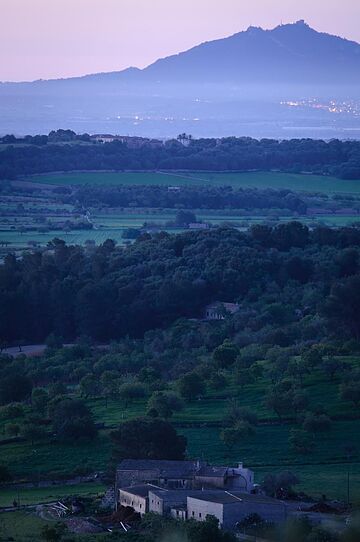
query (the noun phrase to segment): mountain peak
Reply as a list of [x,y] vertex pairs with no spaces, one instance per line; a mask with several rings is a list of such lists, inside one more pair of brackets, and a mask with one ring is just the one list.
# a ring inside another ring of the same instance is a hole
[[301,19],[297,21],[293,24],[295,25],[300,26],[310,27],[309,26],[305,21],[304,19]]

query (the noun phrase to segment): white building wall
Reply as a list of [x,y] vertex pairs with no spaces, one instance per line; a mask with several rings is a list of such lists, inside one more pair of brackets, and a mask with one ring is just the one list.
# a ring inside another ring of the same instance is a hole
[[131,507],[138,513],[142,515],[146,513],[148,510],[147,502],[147,498],[139,496],[132,494],[120,489],[119,492],[119,504],[122,506],[127,507],[127,506]]
[[222,526],[223,524],[223,505],[219,503],[210,502],[201,500],[194,497],[187,497],[187,515],[188,519],[193,519],[197,521],[205,521],[207,515],[211,515],[216,517],[219,521],[219,525]]

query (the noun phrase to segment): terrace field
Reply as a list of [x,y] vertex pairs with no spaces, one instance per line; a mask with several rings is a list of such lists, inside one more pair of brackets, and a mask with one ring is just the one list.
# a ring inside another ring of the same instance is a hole
[[48,174],[31,176],[27,180],[36,183],[65,186],[86,184],[93,185],[156,185],[177,186],[196,185],[231,186],[235,188],[258,188],[289,189],[302,192],[320,192],[328,194],[342,193],[353,194],[360,194],[360,180],[343,180],[329,176],[298,174],[275,172],[243,172],[239,173],[227,172],[158,172],[81,172]]
[[[69,245],[83,245],[88,240],[92,240],[98,245],[102,243],[107,239],[113,239],[119,244],[124,244],[123,231],[129,228],[142,228],[145,222],[156,224],[159,229],[172,233],[181,233],[185,229],[169,227],[166,223],[175,220],[176,210],[167,210],[142,210],[130,212],[121,210],[107,214],[95,210],[90,217],[95,228],[91,230],[74,230],[64,231],[55,229],[44,232],[35,230],[30,231],[26,228],[34,226],[31,217],[19,214],[9,217],[7,223],[0,219],[0,244],[8,244],[9,248],[17,250],[28,248],[30,244],[36,244],[40,246],[44,246],[55,237],[63,239]],[[252,216],[242,211],[228,211],[198,210],[194,209],[195,213],[198,220],[217,226],[225,223],[244,230],[254,224],[261,223],[270,218],[263,216]],[[345,216],[323,215],[319,217],[299,217],[298,220],[310,226],[316,222],[336,227],[353,224],[359,220],[359,215],[350,214]],[[49,212],[45,215],[55,222],[70,216],[63,217]],[[276,223],[286,222],[294,218],[280,215],[276,217]]]
[[86,483],[73,485],[57,485],[44,488],[40,487],[28,488],[18,488],[20,489],[9,487],[0,489],[0,507],[11,507],[14,500],[20,500],[20,504],[23,506],[31,505],[41,503],[45,503],[57,501],[69,496],[69,495],[84,496],[93,496],[104,492],[105,486],[98,482],[90,482]]
[[[310,399],[310,406],[321,405],[333,419],[329,430],[315,435],[315,448],[307,454],[300,454],[291,449],[288,440],[291,429],[296,426],[291,417],[282,421],[263,403],[269,381],[263,377],[255,383],[241,387],[231,384],[218,391],[209,391],[199,400],[188,403],[182,411],[174,414],[172,421],[179,432],[188,438],[187,454],[192,458],[206,459],[216,464],[235,464],[240,461],[255,469],[256,479],[259,483],[265,473],[280,470],[290,470],[296,473],[301,481],[300,488],[310,494],[318,497],[323,493],[334,498],[345,498],[347,470],[349,466],[351,477],[351,499],[360,503],[360,417],[350,404],[339,399],[339,376],[330,381],[321,370],[305,377],[304,385]],[[96,472],[108,469],[111,459],[110,431],[123,421],[144,415],[147,410],[146,399],[137,399],[126,406],[121,400],[109,399],[107,405],[102,397],[86,400],[97,422],[106,424],[94,442],[71,444],[39,441],[32,445],[28,442],[1,445],[1,457],[17,478],[37,477],[38,479],[67,477],[86,472]],[[228,408],[228,400],[235,397],[239,406],[245,406],[257,413],[259,421],[255,434],[243,440],[229,451],[219,437],[224,416]],[[344,357],[343,360],[357,367],[360,361],[357,357]],[[346,449],[350,444],[354,449],[353,455],[348,459]],[[9,495],[0,493],[0,499],[10,499]],[[47,495],[54,494],[55,488]]]

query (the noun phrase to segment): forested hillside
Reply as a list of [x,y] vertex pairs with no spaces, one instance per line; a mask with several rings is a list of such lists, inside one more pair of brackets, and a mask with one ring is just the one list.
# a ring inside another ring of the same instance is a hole
[[327,142],[320,140],[303,139],[278,141],[269,139],[235,138],[187,140],[190,145],[184,146],[179,140],[169,140],[163,144],[159,141],[145,140],[140,144],[133,145],[130,138],[128,142],[114,141],[106,144],[90,143],[89,135],[77,136],[72,131],[61,131],[60,137],[36,136],[18,140],[12,136],[2,138],[3,148],[0,153],[0,179],[12,179],[24,175],[57,171],[90,170],[153,170],[157,169],[174,170],[240,171],[276,169],[282,171],[320,173],[326,175],[330,174],[346,179],[360,179],[360,142],[334,140]]
[[[355,478],[358,472],[358,438],[360,391],[359,353],[360,349],[360,229],[356,227],[332,229],[320,226],[311,230],[296,221],[272,227],[258,224],[245,233],[227,228],[173,235],[165,233],[143,234],[130,246],[118,247],[110,240],[97,247],[68,246],[57,238],[46,248],[17,259],[9,254],[0,268],[1,342],[15,345],[46,340],[47,349],[38,357],[0,355],[0,419],[4,428],[2,451],[4,464],[14,478],[31,477],[36,470],[43,479],[107,470],[115,459],[143,454],[147,457],[181,457],[186,447],[188,457],[205,457],[214,463],[243,461],[256,469],[257,480],[262,483],[264,475],[291,469],[300,478],[299,488],[314,496],[325,493],[338,498],[347,498],[343,482],[349,463],[354,472],[350,498],[358,498],[360,491]],[[240,310],[217,321],[204,321],[204,307],[212,301],[237,302]],[[131,430],[132,440],[124,438]],[[155,432],[160,441],[152,442]]]
[[110,239],[98,247],[67,246],[63,240],[54,239],[45,251],[24,254],[20,260],[9,254],[0,268],[0,325],[2,342],[43,341],[51,332],[69,342],[82,334],[102,342],[127,336],[140,338],[145,331],[168,325],[180,317],[201,318],[206,304],[213,301],[239,302],[241,326],[257,336],[260,342],[285,346],[338,333],[342,339],[360,338],[360,301],[358,297],[360,278],[359,255],[360,229],[356,227],[336,229],[318,227],[311,231],[301,223],[293,222],[274,226],[254,225],[248,234],[229,228],[221,228],[211,231],[173,235],[163,232],[154,235],[142,234],[129,248],[117,247]]

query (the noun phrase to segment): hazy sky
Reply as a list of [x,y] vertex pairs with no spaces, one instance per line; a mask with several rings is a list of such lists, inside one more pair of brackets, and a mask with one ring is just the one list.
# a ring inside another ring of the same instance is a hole
[[158,58],[184,50],[203,41],[219,38],[245,29],[250,25],[270,28],[278,24],[303,19],[317,29],[352,39],[360,42],[360,0],[0,0],[0,80],[31,80],[39,78],[63,77],[103,71],[119,70],[129,66],[144,67]]

